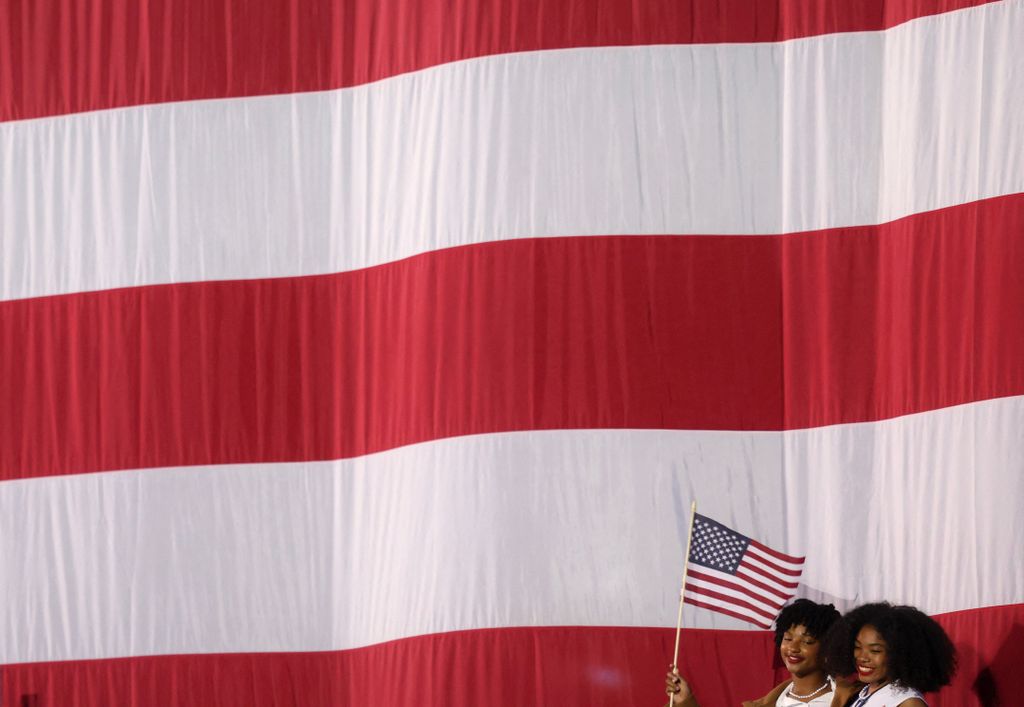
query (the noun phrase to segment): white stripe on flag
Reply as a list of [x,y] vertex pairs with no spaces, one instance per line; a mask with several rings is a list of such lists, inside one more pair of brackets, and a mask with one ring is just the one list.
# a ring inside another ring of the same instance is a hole
[[782,568],[798,572],[803,570],[806,560],[795,563],[789,562],[769,553],[765,552],[752,543],[748,548],[747,552],[758,559],[762,559]]
[[1024,124],[1024,71],[1015,71],[1017,38],[1024,36],[1024,3],[1002,2],[907,23],[887,31],[828,35],[779,43],[586,48],[492,56],[439,66],[350,89],[289,95],[170,103],[0,124],[0,300],[171,282],[295,276],[351,270],[451,246],[512,238],[609,234],[769,234],[885,222],[919,212],[1024,191],[1019,125]]
[[796,587],[787,586],[774,581],[760,573],[756,573],[748,571],[741,565],[737,571],[737,575],[747,580],[755,582],[759,582],[766,585],[777,592],[787,596],[792,596],[796,589]]
[[705,604],[715,607],[719,607],[746,617],[749,621],[767,629],[773,623],[768,619],[755,612],[749,610],[726,601],[707,596],[697,594],[692,595],[687,591],[687,599],[700,604]]
[[[698,576],[687,578],[687,589],[701,588],[731,597],[747,603],[767,613],[772,618],[777,614],[783,603],[780,599],[777,604],[769,603],[763,593],[757,592],[755,596],[736,588],[705,580]],[[742,582],[738,582],[730,576],[726,575],[731,584],[738,587],[744,586]]]
[[790,590],[781,592],[764,590],[743,576],[737,576],[692,563],[690,571],[698,576],[704,576],[712,582],[719,581],[729,582],[738,587],[743,587],[754,593],[763,597],[762,601],[776,611],[784,604],[787,599],[793,596],[795,590]]
[[[1020,602],[1024,563],[1006,563],[1005,554],[977,549],[1014,547],[1024,530],[1019,501],[1024,495],[1024,397],[1000,399],[889,420],[781,433],[614,430],[539,431],[451,438],[338,462],[169,468],[32,479],[0,483],[0,626],[0,663],[156,654],[346,649],[409,636],[465,629],[539,625],[674,626],[691,493],[703,500],[704,512],[726,524],[750,521],[749,507],[731,491],[742,485],[765,509],[839,507],[853,495],[872,493],[875,499],[844,520],[809,532],[780,513],[760,513],[749,532],[774,548],[806,543],[805,590],[866,601],[881,598],[920,606],[931,613]],[[702,628],[749,628],[738,620],[686,606],[684,625]],[[986,582],[948,582],[949,561]],[[906,515],[909,506],[929,508],[929,514]],[[54,567],[70,569],[54,583]],[[581,498],[581,488],[603,490]]]
[[791,574],[784,572],[780,572],[775,568],[771,566],[757,557],[751,555],[748,548],[748,552],[744,556],[741,565],[745,565],[750,567],[760,569],[774,577],[780,582],[787,582],[792,583],[798,581],[800,570],[794,570],[797,574]]

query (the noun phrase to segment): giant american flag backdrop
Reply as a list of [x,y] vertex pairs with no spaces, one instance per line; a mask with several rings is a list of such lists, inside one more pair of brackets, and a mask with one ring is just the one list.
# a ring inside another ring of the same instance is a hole
[[[0,672],[3,706],[658,705],[671,650],[690,503],[744,535],[806,559],[796,594],[846,607],[880,598],[916,605],[939,618],[960,649],[961,671],[932,705],[1011,704],[1012,671],[1024,661],[1024,30],[1024,0],[532,0],[0,0]],[[732,704],[764,693],[777,679],[770,633],[730,616],[686,605],[680,665],[706,706]]]

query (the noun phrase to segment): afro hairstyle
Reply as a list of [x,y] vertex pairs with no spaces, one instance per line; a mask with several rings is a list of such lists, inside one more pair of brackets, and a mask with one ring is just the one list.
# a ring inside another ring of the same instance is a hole
[[849,675],[855,672],[854,645],[860,630],[865,626],[872,626],[887,644],[887,670],[889,678],[900,685],[923,692],[933,692],[949,683],[956,671],[956,649],[941,626],[920,610],[909,606],[893,606],[886,602],[861,605],[847,613],[827,635],[824,647],[826,671],[835,676]]
[[807,599],[798,599],[783,608],[775,619],[774,637],[776,648],[781,645],[784,634],[794,626],[803,626],[810,635],[820,640],[824,639],[826,634],[835,622],[841,618],[840,614],[832,604],[819,604]]

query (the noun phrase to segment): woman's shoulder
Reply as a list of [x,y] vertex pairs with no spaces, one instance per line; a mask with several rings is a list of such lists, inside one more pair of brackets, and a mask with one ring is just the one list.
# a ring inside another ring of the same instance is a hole
[[[894,683],[890,683],[877,690],[868,701],[864,703],[865,707],[898,707],[905,704],[910,707],[914,704],[927,706],[922,694],[914,689]],[[859,693],[862,700],[866,695],[866,688]],[[911,700],[915,700],[914,703],[906,704]],[[854,704],[861,704],[855,700]]]
[[908,700],[915,699],[919,700],[924,703],[923,694],[915,689],[897,684],[889,684],[892,699],[899,700],[893,704],[899,705]]

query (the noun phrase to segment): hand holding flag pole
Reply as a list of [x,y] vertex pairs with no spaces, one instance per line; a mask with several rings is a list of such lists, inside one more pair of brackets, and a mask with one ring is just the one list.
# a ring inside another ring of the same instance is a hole
[[[696,501],[691,502],[691,509],[687,543],[686,551],[684,557],[684,565],[680,590],[676,632],[675,637],[675,644],[671,668],[676,670],[678,663],[678,656],[683,610],[684,598],[692,537],[694,521],[696,513]],[[672,707],[672,698],[670,695],[668,707]]]

